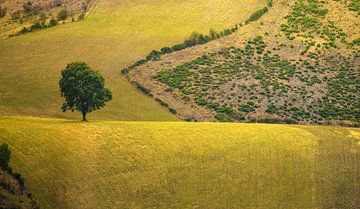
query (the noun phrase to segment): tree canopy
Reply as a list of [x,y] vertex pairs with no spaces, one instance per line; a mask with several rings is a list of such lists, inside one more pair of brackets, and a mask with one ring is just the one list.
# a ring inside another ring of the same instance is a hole
[[83,121],[87,121],[86,114],[103,107],[104,107],[106,102],[110,101],[112,98],[112,94],[110,90],[105,87],[105,80],[99,72],[94,70],[89,67],[89,65],[83,62],[75,62],[67,65],[65,69],[61,71],[62,77],[59,82],[61,94],[62,97],[65,97],[65,101],[61,108],[63,112],[68,110],[73,111],[80,111],[83,117]]

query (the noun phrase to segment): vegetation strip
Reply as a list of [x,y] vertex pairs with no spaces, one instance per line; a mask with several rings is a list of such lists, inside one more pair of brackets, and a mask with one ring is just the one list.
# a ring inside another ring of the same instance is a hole
[[[147,95],[153,96],[148,89],[144,87],[140,84],[131,80],[128,76],[129,72],[136,67],[143,65],[150,61],[160,60],[161,55],[167,54],[185,49],[193,46],[207,43],[213,40],[219,39],[225,36],[230,35],[238,30],[244,24],[237,24],[229,29],[225,29],[221,32],[217,32],[211,28],[208,35],[204,35],[200,33],[194,32],[190,35],[190,37],[180,44],[177,44],[171,47],[163,47],[160,51],[156,50],[151,51],[145,58],[138,61],[128,67],[121,70],[121,73],[134,85],[141,91]],[[267,6],[255,12],[245,21],[245,25],[257,20],[269,10],[272,6],[272,0],[267,0]],[[158,98],[155,98],[156,101],[163,106],[169,109],[172,114],[176,114],[178,112],[174,108],[170,107],[167,103],[163,101]]]
[[[151,51],[145,58],[138,61],[128,67],[121,70],[123,75],[128,75],[129,71],[136,67],[140,66],[150,61],[159,60],[161,56],[167,54],[185,49],[197,45],[201,45],[209,42],[213,40],[219,39],[224,37],[230,35],[235,32],[241,27],[243,26],[243,23],[239,23],[228,29],[224,29],[222,32],[217,32],[211,28],[208,35],[200,34],[202,33],[193,32],[183,43],[175,45],[171,47],[163,47],[160,51],[156,50]],[[257,20],[266,13],[272,6],[272,0],[267,0],[267,6],[255,12],[246,20],[244,24],[249,24],[249,23]]]

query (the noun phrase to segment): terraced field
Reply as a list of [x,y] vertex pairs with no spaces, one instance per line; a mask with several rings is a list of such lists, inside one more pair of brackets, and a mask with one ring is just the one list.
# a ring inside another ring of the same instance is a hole
[[134,0],[103,0],[97,2],[84,21],[70,23],[0,41],[0,115],[25,115],[46,116],[74,118],[79,116],[72,114],[62,114],[59,110],[62,102],[59,94],[58,81],[60,77],[60,72],[69,62],[81,60],[86,62],[103,73],[108,85],[113,92],[113,100],[106,108],[95,114],[91,114],[89,118],[119,120],[176,120],[178,119],[151,99],[145,96],[126,81],[120,74],[121,69],[142,57],[155,48],[180,42],[186,38],[192,31],[207,32],[211,27],[218,30],[227,27],[248,17],[250,13],[266,4],[263,0],[254,0],[250,1],[238,0],[234,1],[226,0],[196,1],[158,0],[152,1]]
[[23,174],[33,192],[43,208],[263,208],[283,209],[298,208],[347,208],[355,209],[360,203],[360,130],[351,128],[281,125],[213,123],[161,122],[113,122],[97,121],[86,123],[68,120],[12,117],[0,117],[0,142],[7,141],[14,152],[13,168]]

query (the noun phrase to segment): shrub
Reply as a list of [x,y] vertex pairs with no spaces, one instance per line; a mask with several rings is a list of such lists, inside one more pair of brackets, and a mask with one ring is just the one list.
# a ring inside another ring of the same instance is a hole
[[0,6],[0,18],[4,17],[6,14],[6,9],[5,8],[1,8]]
[[0,145],[0,167],[4,170],[8,171],[10,167],[9,168],[9,164],[11,157],[11,151],[7,143],[4,142],[4,143]]
[[255,111],[255,110],[252,103],[245,103],[247,104],[243,104],[239,106],[239,111],[248,113],[251,112]]
[[146,58],[148,60],[159,60],[161,55],[161,52],[157,51],[158,50],[154,50],[150,52]]
[[57,18],[59,20],[66,20],[68,18],[69,14],[67,10],[65,9],[63,9],[58,13]]
[[56,26],[58,24],[57,20],[53,19],[51,19],[49,23],[51,27],[52,26]]
[[176,114],[178,112],[173,108],[169,108],[169,110],[172,114]]
[[173,52],[171,51],[173,50],[169,47],[165,47],[160,50],[162,54],[165,54]]
[[269,105],[268,106],[268,107],[266,111],[267,113],[272,114],[276,113],[277,109],[275,105],[271,104]]
[[260,17],[266,13],[267,11],[268,13],[268,9],[269,8],[265,7],[264,8],[257,11],[253,13],[247,21],[246,21],[247,23],[255,21],[259,19],[260,19]]

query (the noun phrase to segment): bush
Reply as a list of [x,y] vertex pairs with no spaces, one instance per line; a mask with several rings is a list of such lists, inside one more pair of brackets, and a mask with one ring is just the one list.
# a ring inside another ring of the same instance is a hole
[[0,167],[4,170],[8,171],[10,167],[9,168],[9,164],[11,157],[11,151],[7,143],[4,142],[4,143],[0,145]]
[[161,53],[164,54],[171,53],[172,51],[173,50],[169,47],[165,47],[161,49]]
[[57,20],[53,19],[51,19],[49,23],[51,27],[52,26],[56,26],[58,24]]
[[5,8],[1,8],[0,6],[0,18],[4,17],[6,14],[6,9]]
[[247,23],[252,22],[257,20],[263,15],[267,12],[268,12],[268,8],[266,7],[262,8],[264,9],[259,10],[252,14],[248,20],[246,21]]
[[69,14],[67,10],[65,9],[62,10],[58,13],[57,18],[59,20],[66,20],[68,18]]
[[146,59],[149,60],[159,60],[161,55],[161,52],[157,51],[158,50],[154,50],[152,51],[151,51],[149,55],[148,55]]

